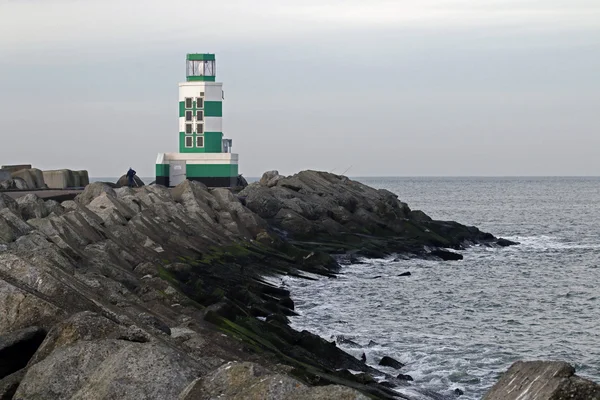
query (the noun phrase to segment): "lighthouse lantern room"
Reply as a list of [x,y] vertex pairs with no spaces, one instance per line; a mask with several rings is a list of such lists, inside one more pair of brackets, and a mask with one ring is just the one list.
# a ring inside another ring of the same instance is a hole
[[231,154],[232,140],[223,138],[223,124],[222,120],[224,95],[221,82],[216,82],[216,60],[214,54],[187,54],[186,61],[186,82],[179,83],[179,153],[159,153],[156,163],[156,183],[168,186],[175,186],[187,179],[200,181],[211,187],[228,187],[237,185],[238,173],[238,154]]

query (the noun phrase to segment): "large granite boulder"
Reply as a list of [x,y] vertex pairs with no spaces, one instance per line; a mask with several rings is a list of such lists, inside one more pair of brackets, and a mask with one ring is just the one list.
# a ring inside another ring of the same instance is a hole
[[365,400],[369,398],[357,391],[348,387],[334,385],[311,388],[301,382],[286,375],[272,372],[257,364],[246,362],[231,362],[222,366],[208,376],[198,379],[188,386],[179,396],[179,400],[208,400],[219,398],[245,400],[257,400],[261,399],[278,400],[326,400],[333,399],[356,400]]
[[566,362],[550,361],[532,361],[528,362],[518,361],[512,365],[509,369],[485,396],[482,400],[600,400],[600,385],[589,380],[577,376],[573,367]]
[[46,206],[45,202],[36,195],[31,193],[24,196],[18,197],[16,201],[17,201],[19,207],[20,213],[24,220],[27,220],[35,218],[43,218],[47,216],[49,212]]
[[96,198],[100,196],[101,194],[106,193],[106,195],[113,198],[117,197],[114,189],[107,185],[103,183],[99,182],[95,182],[85,187],[83,192],[76,196],[75,201],[80,204],[86,206],[92,202]]
[[102,340],[79,341],[71,345],[58,348],[43,360],[29,367],[15,394],[15,399],[48,400],[71,399],[120,399],[124,400],[155,399],[175,399],[181,391],[195,379],[206,372],[201,365],[175,349],[160,343],[140,343],[123,340],[106,339]]
[[27,328],[0,335],[0,379],[16,372],[25,367],[44,339],[46,332],[38,327],[34,326]]
[[8,208],[10,210],[15,213],[19,213],[19,206],[17,202],[11,197],[5,194],[1,193],[0,194],[0,210],[4,208]]

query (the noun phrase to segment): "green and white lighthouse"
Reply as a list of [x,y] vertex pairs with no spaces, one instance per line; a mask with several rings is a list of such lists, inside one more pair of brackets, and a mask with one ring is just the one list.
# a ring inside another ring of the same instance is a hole
[[237,185],[238,173],[238,154],[231,154],[232,140],[224,138],[222,117],[224,95],[222,83],[216,82],[216,60],[214,54],[187,54],[186,61],[186,82],[179,83],[179,129],[178,137],[179,153],[159,153],[156,163],[156,183],[166,186],[175,186],[187,179],[199,181],[210,187],[229,187]]

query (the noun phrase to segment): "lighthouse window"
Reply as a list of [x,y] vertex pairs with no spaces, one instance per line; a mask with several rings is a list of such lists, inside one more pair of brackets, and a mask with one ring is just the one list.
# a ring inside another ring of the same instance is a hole
[[199,134],[203,134],[204,132],[204,125],[202,124],[197,124],[197,133]]
[[203,121],[203,111],[199,110],[197,111],[196,120],[199,121]]
[[204,137],[202,136],[197,136],[196,139],[196,147],[202,148],[203,146],[204,148]]
[[193,99],[191,98],[185,98],[185,108],[192,108],[193,105],[192,104]]
[[185,133],[188,134],[192,134],[192,124],[186,124],[186,126]]
[[196,107],[199,108],[203,108],[204,106],[203,101],[204,99],[200,97],[196,99]]
[[188,121],[192,121],[193,113],[192,111],[186,111],[185,116],[185,120]]
[[193,138],[192,136],[189,136],[185,137],[185,146],[186,148],[190,148],[193,147]]

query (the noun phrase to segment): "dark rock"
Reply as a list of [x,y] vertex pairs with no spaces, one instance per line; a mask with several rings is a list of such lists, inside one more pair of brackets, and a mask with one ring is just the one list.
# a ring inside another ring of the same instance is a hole
[[32,327],[21,330],[1,335],[0,336],[0,379],[5,377],[25,367],[38,348],[45,338],[46,333],[43,329],[36,327]]
[[279,314],[269,314],[266,318],[266,322],[270,322],[272,321],[285,325],[287,325],[289,322],[288,318],[286,316]]
[[399,277],[410,276],[412,275],[411,272],[407,271],[408,272],[405,272],[401,274],[398,275]]
[[436,257],[438,257],[445,261],[454,261],[461,260],[464,258],[461,254],[449,251],[438,249],[437,250],[433,250],[430,254]]
[[244,188],[248,186],[248,183],[246,179],[240,174],[237,179],[237,187]]
[[397,379],[407,381],[414,381],[414,379],[409,375],[403,374],[399,374],[397,377]]
[[[119,188],[121,187],[125,187],[129,186],[129,181],[127,176],[123,174],[115,184],[115,186]],[[143,181],[136,175],[134,177],[134,183],[133,187],[142,187],[145,185]]]
[[26,369],[22,369],[1,379],[0,380],[0,400],[12,400],[17,389],[26,372]]
[[453,392],[458,396],[460,396],[464,395],[464,391],[459,388],[455,388]]
[[288,296],[279,300],[279,304],[282,306],[287,308],[291,310],[294,310],[295,306],[293,300]]
[[507,239],[501,238],[499,238],[496,242],[496,244],[502,247],[506,247],[520,244],[517,242],[511,241]]
[[531,361],[527,362],[517,361],[508,370],[483,398],[485,400],[514,400],[521,399],[552,400],[572,399],[577,400],[600,400],[600,385],[589,380],[577,376],[573,367],[566,362],[548,361]]
[[385,356],[380,360],[379,365],[383,366],[392,367],[390,368],[400,369],[406,366],[402,363],[388,356]]
[[356,348],[360,348],[361,346],[357,343],[341,335],[340,335],[336,337],[336,339],[337,343],[341,344],[347,347]]
[[395,388],[396,386],[396,385],[390,382],[386,381],[383,381],[379,382],[379,384],[385,387],[391,388]]

